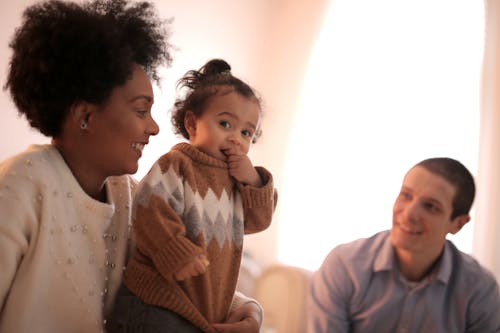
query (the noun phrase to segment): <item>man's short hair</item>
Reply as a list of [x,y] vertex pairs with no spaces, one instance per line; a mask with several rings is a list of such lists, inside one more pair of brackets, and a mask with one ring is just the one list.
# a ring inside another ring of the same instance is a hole
[[471,208],[475,195],[475,185],[473,176],[467,168],[461,163],[455,159],[443,157],[425,159],[414,166],[419,166],[434,174],[441,176],[455,188],[455,194],[452,203],[452,213],[450,219],[452,220],[458,216],[468,214]]

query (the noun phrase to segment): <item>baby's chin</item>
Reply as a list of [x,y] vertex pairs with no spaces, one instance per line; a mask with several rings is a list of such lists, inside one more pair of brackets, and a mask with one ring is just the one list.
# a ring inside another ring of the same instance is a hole
[[228,157],[228,155],[223,152],[225,151],[221,150],[212,150],[210,151],[202,150],[203,152],[211,157],[215,158],[215,159],[223,161],[227,161]]
[[200,146],[195,146],[198,150],[209,156],[218,160],[225,161],[227,161],[227,154],[225,154],[223,150],[205,149],[204,147]]

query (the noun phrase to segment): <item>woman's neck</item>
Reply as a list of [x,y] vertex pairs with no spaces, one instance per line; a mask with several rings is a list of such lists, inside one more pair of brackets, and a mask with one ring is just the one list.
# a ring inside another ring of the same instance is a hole
[[68,145],[64,144],[64,142],[53,138],[52,144],[59,152],[68,166],[77,181],[81,187],[88,195],[96,200],[103,202],[107,202],[107,198],[105,185],[106,177],[104,176],[100,176],[93,170],[91,165],[82,153],[77,149]]

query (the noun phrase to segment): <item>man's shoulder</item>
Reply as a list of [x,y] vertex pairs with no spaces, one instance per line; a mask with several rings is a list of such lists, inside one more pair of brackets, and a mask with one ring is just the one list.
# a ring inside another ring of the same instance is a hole
[[369,237],[356,239],[350,242],[339,245],[333,248],[324,260],[319,270],[315,275],[319,281],[325,278],[327,284],[342,285],[345,293],[349,294],[354,292],[354,285],[359,295],[363,294],[369,286],[373,275],[377,273],[375,263],[379,260],[391,262],[392,256],[387,255],[388,251],[392,251],[390,247],[389,239],[390,235],[390,231],[382,231]]
[[390,231],[383,231],[366,238],[360,238],[350,242],[338,245],[332,249],[325,259],[323,265],[326,267],[331,267],[338,266],[338,270],[342,267],[347,270],[356,271],[356,274],[367,274],[373,272],[374,266],[374,261],[379,258],[387,259],[387,255],[386,252],[387,248],[390,235]]
[[386,230],[377,233],[369,237],[359,238],[350,242],[338,245],[332,251],[334,251],[343,257],[354,259],[365,259],[371,257],[379,252],[382,247],[386,242],[390,236],[390,231]]
[[452,265],[454,271],[453,275],[457,274],[463,280],[465,284],[469,286],[474,285],[496,284],[496,279],[491,271],[480,263],[477,259],[470,254],[464,252],[456,248],[454,244],[448,241],[448,245],[452,251],[453,257],[453,261]]

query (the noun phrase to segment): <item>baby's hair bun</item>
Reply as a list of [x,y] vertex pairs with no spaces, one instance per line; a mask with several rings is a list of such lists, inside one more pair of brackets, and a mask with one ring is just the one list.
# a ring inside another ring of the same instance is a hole
[[[230,78],[231,72],[230,73],[231,68],[229,64],[225,61],[221,59],[212,59],[203,66],[198,70],[191,70],[186,73],[177,83],[178,88],[186,87],[194,90],[202,86],[208,85],[209,86],[219,81],[222,83]],[[222,81],[219,79],[223,78]],[[219,78],[217,79],[217,75]]]
[[201,73],[205,75],[205,76],[209,76],[223,74],[230,74],[231,68],[229,64],[225,61],[221,59],[213,59],[209,61],[198,71]]

